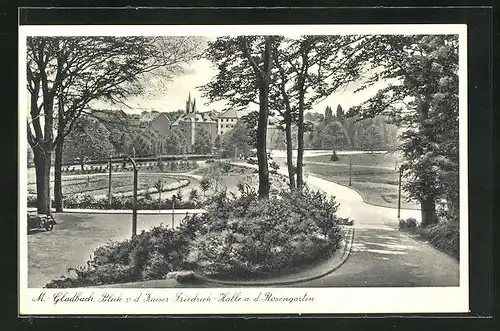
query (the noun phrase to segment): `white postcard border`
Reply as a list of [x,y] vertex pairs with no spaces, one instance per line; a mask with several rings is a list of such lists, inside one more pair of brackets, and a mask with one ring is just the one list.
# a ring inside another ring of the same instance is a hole
[[[384,313],[439,313],[469,312],[468,239],[468,221],[460,222],[460,282],[459,287],[389,288],[213,288],[138,289],[94,288],[72,289],[38,289],[28,288],[26,217],[21,217],[19,221],[19,314],[24,315],[112,314],[261,314]],[[209,36],[255,34],[280,34],[290,36],[308,34],[459,34],[459,81],[460,171],[460,220],[468,220],[467,121],[467,26],[454,24],[423,24],[411,25],[401,24],[396,25],[239,25],[199,26],[193,25],[157,26],[153,25],[105,26],[19,26],[19,33],[19,161],[19,202],[27,201],[27,176],[22,176],[27,168],[26,152],[27,144],[26,140],[27,92],[25,85],[26,77],[26,36],[149,35],[184,35]],[[54,302],[51,298],[56,293],[81,294],[81,298],[93,294],[98,298],[104,293],[121,295],[122,302]],[[251,300],[268,292],[277,298],[313,298],[314,301],[257,302]],[[175,296],[181,292],[186,295],[203,297],[209,295],[214,299],[210,302],[175,302]],[[231,302],[218,302],[217,299],[222,292],[238,293],[249,301]],[[134,302],[140,294],[152,293],[157,298],[168,298],[170,302]],[[27,207],[25,203],[19,203],[19,215],[26,215]],[[45,301],[39,300],[41,293],[45,293]]]

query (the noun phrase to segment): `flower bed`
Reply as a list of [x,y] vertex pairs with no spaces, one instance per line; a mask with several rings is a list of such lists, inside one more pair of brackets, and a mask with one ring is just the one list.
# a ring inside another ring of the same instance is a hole
[[76,269],[71,269],[72,274],[52,281],[45,287],[72,287],[91,286],[158,279],[162,279],[170,272],[180,270],[193,270],[202,275],[227,279],[239,279],[263,277],[321,259],[331,254],[340,246],[341,236],[340,224],[342,220],[336,217],[337,203],[320,193],[306,190],[302,193],[281,192],[265,200],[259,200],[254,192],[247,192],[238,198],[229,198],[224,195],[218,195],[212,200],[206,214],[187,216],[178,229],[174,230],[161,226],[140,234],[135,238],[119,242],[111,242],[97,249],[86,266]]
[[[63,204],[64,208],[77,209],[109,209],[109,201],[106,194],[98,195],[90,194],[85,192],[66,195],[63,198]],[[165,209],[172,209],[172,200],[167,200],[158,201],[148,196],[158,192],[157,188],[145,188],[138,191],[138,209],[142,210]],[[112,195],[112,200],[111,209],[132,209],[133,205],[133,192],[129,191],[125,192],[119,192]],[[188,186],[191,182],[186,179],[182,179],[176,182],[164,186],[161,192],[166,192],[176,190]],[[196,208],[197,202],[182,201],[176,200],[176,208]],[[28,194],[27,201],[28,207],[37,207],[37,199],[36,194]]]
[[[88,194],[78,194],[63,198],[63,207],[71,209],[97,209],[101,210],[106,209],[113,209],[120,210],[124,209],[129,210],[133,208],[133,197],[121,197],[114,195],[112,197],[111,205],[109,205],[108,197],[98,197]],[[137,206],[138,210],[172,209],[173,205],[172,199],[163,199],[160,201],[142,196],[138,196],[137,201]],[[192,201],[183,201],[176,200],[175,204],[175,208],[180,209],[184,209],[199,208],[199,203]]]
[[283,192],[266,200],[258,200],[256,195],[247,194],[238,199],[228,200],[224,198],[216,202],[208,213],[194,216],[199,224],[195,239],[191,243],[186,261],[191,269],[207,276],[225,279],[241,279],[267,276],[286,268],[291,268],[321,259],[331,254],[339,247],[341,238],[339,225],[342,220],[335,216],[338,205],[320,192],[312,192],[306,189],[303,193],[297,192]]

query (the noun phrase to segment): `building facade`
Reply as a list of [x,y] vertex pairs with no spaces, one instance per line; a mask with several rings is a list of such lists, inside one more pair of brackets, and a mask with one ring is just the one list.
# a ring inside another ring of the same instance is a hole
[[191,95],[189,94],[186,104],[185,113],[181,115],[172,123],[171,128],[179,128],[184,133],[188,147],[188,152],[192,152],[192,147],[196,140],[197,135],[201,130],[205,130],[208,134],[212,142],[214,142],[218,134],[217,127],[217,121],[212,118],[209,112],[198,112],[196,106],[196,99],[191,100]]
[[142,128],[147,128],[157,133],[162,137],[166,137],[170,135],[171,129],[171,122],[168,117],[164,114],[156,111],[150,112],[144,112],[139,120],[139,126]]
[[223,135],[233,129],[238,121],[240,117],[237,111],[233,109],[231,109],[226,111],[217,118],[217,131],[218,135]]

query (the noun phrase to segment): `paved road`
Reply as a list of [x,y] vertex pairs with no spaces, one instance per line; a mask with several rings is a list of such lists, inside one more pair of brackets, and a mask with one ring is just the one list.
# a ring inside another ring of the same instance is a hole
[[[51,280],[66,274],[69,267],[75,267],[84,266],[95,249],[111,240],[120,241],[131,237],[131,214],[91,214],[55,213],[54,217],[58,223],[52,232],[43,231],[27,235],[28,247],[28,287],[42,287]],[[139,234],[143,230],[148,230],[163,223],[167,226],[171,226],[172,215],[143,215],[139,214],[137,228]],[[178,226],[186,214],[174,215],[174,226]]]

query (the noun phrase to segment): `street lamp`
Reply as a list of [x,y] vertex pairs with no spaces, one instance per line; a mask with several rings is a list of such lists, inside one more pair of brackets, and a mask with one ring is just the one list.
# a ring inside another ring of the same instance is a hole
[[399,175],[398,188],[398,212],[397,216],[398,220],[400,219],[401,209],[401,194],[402,178],[402,174],[404,170],[402,165],[399,165],[399,163],[397,161],[395,165],[395,170],[398,171]]
[[111,209],[112,199],[112,187],[111,189],[112,181],[112,154],[110,151],[109,156],[109,171],[108,190],[108,201],[109,209]]
[[137,233],[137,178],[138,172],[137,168],[136,163],[131,157],[128,156],[124,158],[124,164],[128,159],[132,164],[134,172],[133,187],[133,206],[132,225],[132,237],[135,237]]
[[175,207],[176,197],[177,199],[176,195],[173,195],[172,198],[172,221],[171,219],[172,225],[172,229],[174,229],[175,212]]
[[352,156],[349,156],[349,182],[348,186],[351,187],[352,181]]

